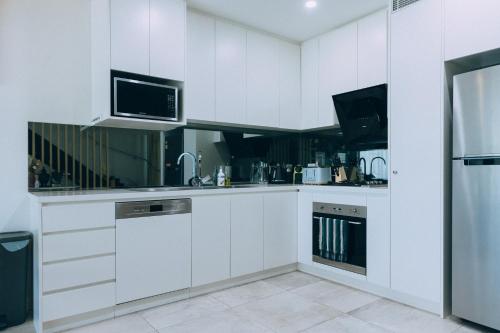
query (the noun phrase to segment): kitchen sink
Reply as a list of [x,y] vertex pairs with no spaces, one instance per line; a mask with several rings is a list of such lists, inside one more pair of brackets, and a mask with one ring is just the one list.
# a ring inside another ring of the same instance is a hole
[[224,187],[212,186],[207,186],[195,187],[189,186],[167,187],[161,187],[139,188],[132,188],[127,190],[137,192],[149,192],[153,193],[157,192],[180,191],[191,190],[195,191],[202,190],[218,189],[239,188],[252,188],[256,187],[279,186],[283,185],[276,185],[254,184],[237,184],[229,186]]

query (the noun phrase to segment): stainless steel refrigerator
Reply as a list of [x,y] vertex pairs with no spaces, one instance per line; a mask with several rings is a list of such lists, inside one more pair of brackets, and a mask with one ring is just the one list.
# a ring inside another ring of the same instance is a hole
[[452,313],[456,316],[500,330],[500,65],[454,76],[453,105],[453,172],[452,249]]

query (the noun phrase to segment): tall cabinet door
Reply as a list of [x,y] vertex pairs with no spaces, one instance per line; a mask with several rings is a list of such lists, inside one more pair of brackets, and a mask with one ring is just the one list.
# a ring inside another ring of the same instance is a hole
[[256,194],[243,195],[233,196],[231,200],[231,278],[236,277],[264,270],[263,269],[263,199],[262,195]]
[[196,197],[192,199],[192,286],[195,287],[230,278],[230,201],[229,197],[219,196],[210,196],[208,197]]
[[187,18],[187,70],[186,97],[185,101],[187,118],[196,120],[215,121],[215,20],[214,18],[189,11]]
[[387,54],[388,50],[387,35],[387,10],[383,9],[358,21],[358,89],[365,88],[385,83],[387,82]]
[[[391,29],[391,78],[390,82],[391,156],[391,167],[393,171],[390,179],[391,189],[391,287],[397,291],[438,303],[441,298],[441,282],[442,252],[441,243],[443,219],[443,104],[442,100],[443,86],[442,33],[442,14],[441,1],[429,0],[422,0],[392,14]],[[432,172],[421,173],[426,167],[430,167]]]
[[217,21],[216,24],[216,117],[217,122],[240,123],[245,123],[246,103],[246,31],[242,28],[225,22]]
[[301,73],[301,53],[300,46],[285,42],[279,42],[279,125],[281,128],[294,129],[301,129],[301,113],[300,109],[301,105],[300,87]]
[[149,31],[150,13],[149,0],[111,0],[110,13],[111,11],[111,68],[113,69],[136,73],[145,75],[149,75]]
[[264,197],[264,269],[269,269],[295,263],[297,262],[297,217],[298,211],[297,207],[298,195],[295,191],[290,193],[278,193],[266,194]]
[[337,117],[333,104],[332,95],[351,91],[357,89],[357,24],[353,23],[342,27],[320,37],[319,54],[319,112],[318,117],[320,126],[330,126],[338,123]]
[[271,37],[259,33],[247,31],[247,68],[246,81],[247,97],[246,118],[248,124],[255,125],[279,127],[279,65],[279,56],[278,41]]
[[180,81],[184,81],[185,75],[185,60],[186,2],[183,0],[150,0],[150,75]]
[[302,128],[305,129],[317,127],[318,123],[318,86],[319,64],[319,38],[314,38],[303,43],[301,47],[301,81],[302,89],[301,87],[302,99],[301,104],[302,124]]

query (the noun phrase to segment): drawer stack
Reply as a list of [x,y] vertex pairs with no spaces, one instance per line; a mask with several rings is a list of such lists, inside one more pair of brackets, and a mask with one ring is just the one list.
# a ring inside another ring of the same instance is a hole
[[114,306],[115,302],[115,220],[113,203],[86,203],[84,204],[66,204],[43,206],[42,211],[42,249],[43,321],[46,322]]

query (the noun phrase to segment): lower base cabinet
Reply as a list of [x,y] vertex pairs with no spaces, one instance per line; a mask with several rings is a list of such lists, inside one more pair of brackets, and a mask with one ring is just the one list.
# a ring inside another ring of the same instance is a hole
[[230,278],[230,256],[231,244],[230,240],[231,220],[231,213],[230,198],[227,196],[215,196],[211,197],[196,197],[192,199],[192,286],[194,287],[228,279]]
[[264,196],[264,269],[269,269],[295,263],[297,262],[297,215],[298,211],[297,207],[298,193],[294,192],[288,193],[278,193],[268,194]]
[[263,219],[264,215],[263,198],[262,194],[246,194],[231,197],[231,278],[262,271],[263,269]]

